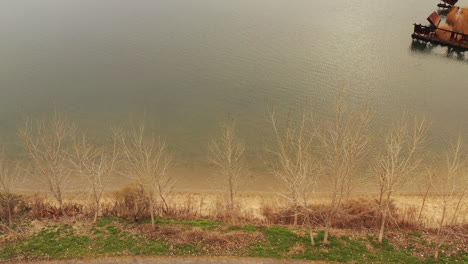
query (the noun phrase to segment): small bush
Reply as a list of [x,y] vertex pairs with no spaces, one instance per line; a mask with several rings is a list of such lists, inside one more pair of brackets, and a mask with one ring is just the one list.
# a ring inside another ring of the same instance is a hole
[[104,216],[115,216],[120,217],[127,220],[131,220],[137,222],[149,217],[150,215],[150,204],[144,193],[143,189],[136,185],[129,185],[121,190],[114,193],[113,197],[115,202],[113,206],[110,208],[107,206],[103,208],[103,212]]
[[27,207],[25,202],[22,196],[20,195],[9,193],[0,193],[0,222],[10,225],[16,216],[17,217],[23,215],[27,212]]
[[51,218],[56,219],[63,216],[63,215],[76,217],[77,216],[85,216],[83,204],[73,202],[63,204],[62,210],[57,206],[51,204],[47,202],[44,198],[37,195],[28,198],[27,202],[27,206],[29,210],[29,216],[33,219],[38,219]]
[[28,198],[28,206],[30,209],[29,215],[32,219],[53,218],[60,217],[61,213],[58,207],[53,206],[45,201],[45,199],[37,195],[33,196]]

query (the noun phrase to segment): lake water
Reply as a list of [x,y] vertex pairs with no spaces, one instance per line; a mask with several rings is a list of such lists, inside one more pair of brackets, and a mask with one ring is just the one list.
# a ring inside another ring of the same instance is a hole
[[154,123],[167,138],[181,163],[194,166],[194,157],[203,157],[207,143],[216,131],[217,122],[229,117],[237,120],[241,135],[245,138],[252,154],[261,148],[261,131],[266,129],[265,113],[269,104],[284,109],[293,109],[307,102],[314,107],[315,115],[326,115],[335,94],[344,86],[350,104],[359,105],[368,102],[376,111],[376,124],[388,122],[406,109],[428,116],[432,120],[433,138],[443,138],[451,133],[468,134],[468,64],[463,60],[446,56],[446,49],[438,48],[431,51],[412,48],[412,22],[425,23],[427,16],[436,9],[437,1],[396,0],[392,1],[352,0],[319,1],[303,0],[140,0],[136,1],[120,0],[3,0],[0,5],[0,135],[13,145],[15,130],[24,115],[38,115],[47,113],[55,106],[83,126],[97,134],[106,133],[104,129],[114,124],[142,118]]

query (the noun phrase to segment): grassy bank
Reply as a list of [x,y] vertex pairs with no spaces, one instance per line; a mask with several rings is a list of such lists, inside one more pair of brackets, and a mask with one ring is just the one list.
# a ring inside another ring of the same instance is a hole
[[149,255],[204,256],[240,256],[282,258],[317,260],[352,263],[468,263],[468,254],[459,244],[445,244],[439,262],[431,257],[434,246],[427,234],[398,232],[390,234],[388,239],[382,244],[377,243],[373,233],[366,231],[350,231],[336,230],[328,245],[321,244],[322,230],[315,233],[316,246],[311,245],[308,230],[283,226],[235,225],[217,220],[191,220],[157,219],[157,228],[153,229],[150,224],[144,221],[139,223],[113,218],[102,218],[95,225],[91,222],[75,222],[71,220],[49,221],[34,221],[13,227],[17,231],[10,234],[0,234],[0,260],[5,262],[22,260],[30,261],[48,259],[66,259],[90,257]]

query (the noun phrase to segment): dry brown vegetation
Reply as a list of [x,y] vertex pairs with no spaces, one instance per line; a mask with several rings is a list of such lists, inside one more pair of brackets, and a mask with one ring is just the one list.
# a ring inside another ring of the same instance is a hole
[[215,254],[220,251],[226,252],[226,250],[234,252],[245,248],[253,242],[258,242],[263,240],[263,236],[258,233],[252,233],[252,234],[239,231],[232,231],[222,232],[215,230],[208,230],[200,228],[187,229],[187,228],[172,226],[162,226],[155,230],[147,225],[140,225],[135,227],[135,230],[139,233],[144,233],[147,238],[152,239],[167,239],[171,244],[180,245],[191,245],[200,247],[203,250],[207,251],[212,254]]
[[[101,205],[102,210],[100,216],[104,219],[122,219],[122,228],[136,234],[141,234],[150,241],[157,239],[165,239],[172,245],[191,245],[211,254],[235,252],[249,248],[249,244],[263,241],[262,233],[231,230],[212,230],[205,226],[201,229],[195,227],[189,229],[176,226],[181,221],[191,221],[195,219],[207,219],[209,225],[214,220],[229,221],[233,219],[224,215],[226,211],[217,200],[223,198],[217,194],[206,194],[174,193],[169,200],[176,201],[170,204],[168,214],[163,218],[158,218],[155,229],[149,220],[151,214],[150,203],[144,192],[136,184],[115,192],[106,194]],[[418,197],[398,197],[390,203],[389,210],[392,217],[387,226],[387,238],[403,247],[412,239],[410,234],[423,235],[425,239],[439,244],[443,241],[455,246],[444,249],[444,255],[457,254],[468,244],[466,233],[468,226],[458,217],[458,222],[443,226],[439,229],[437,223],[430,225],[418,220]],[[0,242],[14,241],[23,237],[27,237],[48,225],[70,223],[79,230],[80,222],[89,228],[94,218],[94,208],[76,201],[67,200],[60,210],[56,202],[40,195],[23,195],[21,199],[24,204],[21,210],[17,210],[15,223],[28,223],[17,230],[3,229]],[[378,231],[381,221],[381,211],[377,195],[350,199],[342,203],[341,209],[334,219],[330,233],[333,237],[347,236],[365,239],[370,232]],[[252,207],[248,210],[239,213],[235,224],[240,226],[247,224],[257,227],[293,226],[295,219],[293,210],[286,201],[271,194],[264,196],[258,205],[258,210],[254,215]],[[323,216],[330,209],[330,204],[326,202],[327,196],[322,196],[308,202],[310,208],[300,208],[297,226],[315,229],[315,237],[323,226]],[[239,194],[239,201],[245,202],[249,201],[253,202],[259,197],[247,194]],[[428,246],[418,250],[427,254],[435,255],[434,248]],[[440,197],[435,198],[427,201],[428,207],[435,207]],[[413,201],[413,206],[401,207],[404,201]],[[448,208],[446,215],[453,215],[453,208]],[[468,208],[464,208],[458,213],[466,214]],[[155,210],[164,210],[156,206]],[[299,247],[290,250],[301,250]]]
[[[239,200],[247,204],[246,210],[240,212],[237,221],[241,223],[254,223],[270,225],[294,225],[295,220],[293,208],[288,203],[272,194],[259,195],[249,194],[239,194]],[[17,211],[15,216],[18,222],[19,217],[31,220],[68,218],[77,220],[84,219],[94,220],[94,207],[88,205],[79,200],[69,200],[63,204],[63,214],[56,203],[43,195],[33,194],[18,195],[22,201],[23,207]],[[174,202],[169,205],[169,210],[164,218],[185,219],[217,219],[225,221],[231,220],[231,216],[225,216],[222,197],[215,193],[208,193],[195,195],[191,193],[175,193],[170,197]],[[118,191],[106,194],[101,205],[100,217],[115,217],[135,222],[141,222],[150,218],[150,208],[149,201],[142,190],[136,185],[129,185]],[[381,211],[377,195],[372,196],[356,197],[343,202],[342,207],[333,223],[334,229],[379,230],[381,222]],[[389,211],[392,217],[387,226],[389,230],[425,231],[437,234],[442,214],[425,213],[422,222],[418,218],[418,196],[398,196],[390,202]],[[297,226],[308,225],[308,220],[312,218],[312,226],[320,229],[323,225],[323,216],[330,209],[330,204],[326,203],[327,196],[321,196],[309,201],[309,208],[299,208],[297,220]],[[452,228],[456,231],[466,227],[466,218],[462,218],[468,211],[466,205],[468,201],[465,197],[461,203],[457,200],[452,202],[460,205],[460,210],[453,207],[445,208],[446,214],[451,221],[441,228]],[[444,208],[441,202],[442,197],[432,197],[427,202],[428,206],[434,208],[435,212]],[[164,210],[156,206],[155,210]],[[454,213],[458,216],[453,220]]]

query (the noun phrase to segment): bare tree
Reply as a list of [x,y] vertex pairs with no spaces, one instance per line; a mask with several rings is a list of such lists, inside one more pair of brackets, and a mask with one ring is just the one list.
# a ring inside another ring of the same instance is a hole
[[173,156],[169,152],[166,142],[162,139],[151,136],[147,136],[145,132],[145,127],[142,125],[137,128],[135,128],[127,135],[122,134],[120,137],[123,155],[127,162],[126,167],[126,173],[138,184],[143,188],[150,202],[150,206],[151,222],[154,229],[155,225],[155,209],[158,204],[162,207],[163,211],[167,213],[169,209],[168,204],[168,198],[174,187],[175,179],[168,174],[168,170]]
[[324,215],[325,232],[323,243],[328,243],[329,234],[334,219],[340,211],[344,199],[349,196],[353,185],[359,176],[357,172],[361,161],[366,154],[368,141],[368,131],[371,114],[368,108],[356,113],[349,113],[345,110],[345,106],[343,100],[343,95],[340,93],[336,100],[333,118],[325,121],[320,127],[321,129],[318,135],[321,146],[322,160],[323,166],[325,170],[324,176],[325,180],[329,185],[331,197],[330,202],[330,207]]
[[111,149],[108,151],[103,147],[100,148],[90,143],[87,139],[85,135],[74,137],[74,151],[71,160],[75,166],[77,173],[87,181],[89,189],[94,205],[94,222],[96,222],[99,214],[101,201],[104,190],[108,182],[110,177],[115,170],[115,165],[117,157],[117,139],[114,135]]
[[392,196],[403,188],[411,176],[417,174],[417,170],[422,160],[420,156],[417,155],[427,131],[427,127],[424,119],[420,119],[414,118],[413,122],[405,115],[401,121],[393,125],[385,139],[383,148],[383,152],[377,159],[375,170],[378,176],[379,184],[379,206],[381,214],[381,222],[379,232],[378,241],[382,244],[385,228],[390,212],[390,207]]
[[459,215],[462,210],[462,203],[468,194],[468,174],[466,158],[462,150],[462,141],[460,137],[452,147],[450,152],[446,154],[446,160],[445,165],[442,169],[433,170],[430,180],[433,190],[435,190],[436,196],[440,202],[440,206],[441,214],[438,222],[437,237],[437,243],[435,249],[434,256],[435,260],[439,258],[440,249],[449,237],[451,235],[456,235],[456,231],[452,229],[456,223]]
[[53,196],[57,202],[63,214],[64,192],[69,183],[72,171],[69,157],[71,149],[73,135],[75,134],[76,129],[74,125],[68,123],[66,119],[54,112],[53,116],[49,119],[36,121],[29,119],[25,124],[24,128],[20,129],[19,134],[23,141],[24,146],[27,150],[32,161],[32,175],[37,175],[46,181],[49,191]]
[[15,194],[16,189],[20,187],[24,180],[23,174],[21,172],[19,164],[16,162],[9,160],[3,152],[0,152],[0,207],[7,212],[5,212],[7,220],[9,226],[11,226],[13,222],[13,216],[15,208],[19,202],[19,196]]
[[221,125],[221,132],[218,138],[214,139],[209,145],[209,161],[216,166],[223,181],[223,185],[228,195],[228,209],[231,216],[236,216],[235,209],[237,205],[236,197],[240,186],[246,182],[248,170],[247,169],[244,158],[245,146],[241,140],[236,136],[236,129],[234,121],[230,121]]
[[288,200],[293,209],[294,215],[294,225],[298,224],[298,215],[301,208],[307,208],[309,199],[312,197],[316,183],[316,178],[319,164],[314,157],[314,139],[315,131],[312,118],[304,110],[298,119],[291,119],[280,123],[274,111],[270,111],[270,121],[272,125],[275,138],[274,145],[268,151],[274,156],[269,166],[274,177],[279,180],[282,187],[282,191],[280,191],[280,195]]

